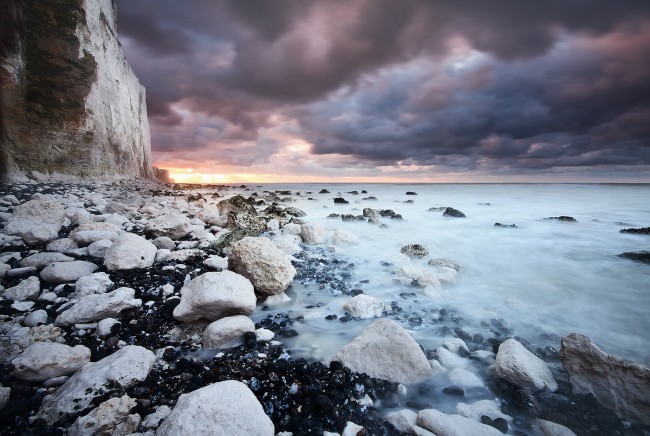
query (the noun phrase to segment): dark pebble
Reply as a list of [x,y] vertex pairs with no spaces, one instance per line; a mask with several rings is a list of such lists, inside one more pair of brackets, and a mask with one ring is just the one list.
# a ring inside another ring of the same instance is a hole
[[443,388],[442,392],[448,395],[455,396],[464,396],[464,391],[461,387],[457,386],[451,386]]

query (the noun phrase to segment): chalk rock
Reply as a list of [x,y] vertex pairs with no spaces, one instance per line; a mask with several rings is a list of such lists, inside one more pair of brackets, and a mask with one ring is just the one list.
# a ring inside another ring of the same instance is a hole
[[195,278],[188,284],[181,289],[181,301],[173,312],[174,319],[184,322],[193,322],[203,318],[212,321],[231,315],[249,315],[255,310],[256,298],[252,285],[248,279],[231,271],[205,273]]
[[159,249],[164,249],[173,250],[177,247],[176,246],[175,242],[170,238],[165,236],[160,236],[162,237],[158,237],[152,241],[155,246]]
[[465,388],[479,388],[484,387],[484,382],[477,376],[473,373],[461,368],[455,368],[450,371],[449,376],[450,382],[455,385]]
[[104,258],[104,265],[108,271],[121,270],[126,270],[142,268],[147,268],[153,265],[157,249],[155,245],[138,235],[131,233],[123,233],[113,244],[108,250]]
[[441,289],[441,283],[433,272],[427,268],[416,264],[406,264],[400,268],[398,275],[400,278],[405,279],[410,282],[415,282],[419,287],[425,288],[430,286],[437,290]]
[[111,246],[113,245],[113,241],[106,239],[101,239],[91,243],[88,247],[88,255],[94,258],[103,259]]
[[19,236],[29,244],[44,244],[57,238],[65,219],[65,210],[62,205],[45,199],[27,201],[21,205],[14,207],[13,212],[7,221],[5,227],[5,232],[10,235],[15,235]]
[[23,259],[19,263],[19,267],[36,267],[37,269],[41,269],[51,263],[58,262],[63,262],[72,261],[75,259],[58,252],[42,252],[34,254]]
[[315,224],[305,224],[301,226],[301,232],[300,234],[304,242],[311,245],[322,244],[325,242],[326,234],[325,228],[319,225]]
[[487,416],[493,420],[500,418],[510,421],[511,417],[501,412],[501,407],[498,401],[494,400],[481,400],[470,404],[462,403],[458,403],[456,407],[456,411],[459,415],[479,421],[481,420],[481,416]]
[[270,436],[274,436],[274,426],[272,422],[264,412],[263,408],[249,388],[241,382],[229,380],[210,385],[180,396],[175,407],[156,432],[156,436],[173,436],[189,434]]
[[162,406],[157,406],[155,412],[152,413],[144,417],[142,424],[145,429],[155,429],[160,425],[160,421],[168,417],[172,410],[169,406],[161,405]]
[[490,426],[482,424],[472,419],[453,414],[446,414],[434,409],[426,409],[420,411],[417,416],[417,424],[422,427],[431,431],[438,436],[464,436],[468,435],[479,436],[503,436],[500,431]]
[[246,237],[233,244],[229,260],[230,269],[248,278],[259,293],[266,295],[280,294],[291,284],[296,273],[295,269],[284,253],[273,244],[269,239],[261,237]]
[[203,265],[208,268],[214,270],[228,270],[228,257],[211,256],[203,261]]
[[127,388],[146,378],[151,370],[156,359],[154,353],[140,346],[129,345],[104,358],[97,362],[87,363],[75,374],[53,395],[45,398],[41,407],[36,416],[43,419],[48,423],[54,423],[66,413],[75,410],[82,410],[89,406],[95,396],[100,394],[98,389],[107,390],[106,386],[109,382]]
[[146,231],[158,237],[166,236],[172,239],[179,239],[188,235],[191,230],[189,219],[184,215],[175,212],[174,214],[162,215],[150,220],[146,227]]
[[428,256],[428,250],[423,246],[419,244],[409,244],[402,247],[400,251],[403,254],[411,258],[420,258]]
[[55,377],[73,374],[90,361],[91,351],[87,347],[80,345],[72,347],[59,343],[41,342],[37,342],[28,347],[20,356],[12,361],[14,368],[14,375],[21,380],[32,381],[43,381]]
[[38,277],[34,276],[24,279],[16,286],[6,289],[2,295],[4,299],[17,301],[32,300],[36,300],[40,293],[40,281]]
[[79,323],[84,323],[96,321],[108,317],[119,317],[122,311],[130,309],[135,309],[140,308],[142,304],[142,300],[133,298],[135,291],[130,288],[123,287],[108,293],[90,295],[83,297],[73,306],[59,315],[54,323],[59,326],[67,326]]
[[334,233],[331,238],[331,243],[335,245],[354,245],[359,243],[359,238],[355,235],[350,232],[343,229],[337,229]]
[[97,323],[96,334],[99,338],[105,338],[109,336],[113,333],[112,331],[114,324],[121,324],[117,319],[111,318],[104,318]]
[[114,241],[118,238],[121,231],[121,228],[113,224],[102,222],[95,222],[91,221],[82,224],[71,232],[69,236],[72,239],[81,246],[85,246],[97,241],[104,239]]
[[535,427],[538,429],[542,436],[578,436],[573,431],[566,427],[560,424],[553,422],[540,419],[535,420]]
[[392,312],[391,307],[386,305],[382,302],[378,298],[363,294],[359,294],[359,295],[352,297],[343,304],[343,308],[350,316],[361,318],[366,318],[381,317],[384,312]]
[[300,236],[302,231],[302,227],[300,224],[290,223],[284,226],[282,230],[283,235],[287,235]]
[[62,238],[53,241],[49,243],[46,247],[47,251],[59,252],[65,254],[72,254],[75,250],[79,248],[78,244],[73,240],[69,238]]
[[108,274],[103,272],[94,273],[79,279],[75,284],[75,292],[77,297],[83,297],[88,295],[105,293],[112,288],[113,284]]
[[402,409],[402,410],[390,412],[385,417],[386,421],[392,424],[398,431],[406,433],[410,431],[412,427],[416,425],[417,417],[417,413],[414,412],[408,409]]
[[604,352],[586,336],[576,333],[572,333],[561,340],[560,358],[565,369],[569,374],[573,392],[580,394],[593,394],[600,404],[614,411],[619,417],[650,426],[650,370],[647,366],[624,360]]
[[[96,408],[86,415],[80,417],[72,424],[68,430],[68,436],[86,436],[105,435],[122,436],[137,431],[137,425],[133,425],[123,426],[129,418],[130,412],[137,404],[135,400],[126,395],[120,397],[115,397],[103,402]],[[135,420],[140,423],[139,416]]]
[[82,277],[92,274],[99,267],[93,263],[76,260],[78,261],[66,262],[56,262],[49,265],[42,270],[40,274],[40,278],[47,283],[51,283],[58,284],[75,282]]
[[546,363],[529,351],[519,342],[514,339],[509,339],[500,344],[496,359],[496,370],[498,375],[503,378],[520,387],[536,391],[546,388],[552,391],[558,390],[558,386],[554,379],[552,374]]
[[255,326],[253,322],[249,317],[242,315],[233,316],[222,318],[209,324],[203,335],[203,347],[206,349],[213,349],[218,348],[241,338],[244,333],[255,331]]
[[424,354],[417,343],[406,330],[393,321],[386,319],[379,319],[370,324],[361,334],[339,351],[333,359],[342,363],[357,372],[366,373],[371,376],[401,383],[414,383],[423,381],[432,376],[433,371]]
[[36,310],[30,313],[26,316],[24,321],[24,325],[28,327],[35,327],[41,324],[47,324],[48,320],[48,314],[46,310],[40,309],[41,310]]
[[203,257],[206,253],[200,249],[182,249],[171,252],[166,260],[176,262],[182,263],[187,261],[187,260],[199,257]]
[[274,235],[270,237],[271,241],[281,250],[285,253],[289,255],[293,255],[302,251],[302,247],[299,245],[302,241],[300,236],[294,235],[287,235],[283,234],[281,235]]

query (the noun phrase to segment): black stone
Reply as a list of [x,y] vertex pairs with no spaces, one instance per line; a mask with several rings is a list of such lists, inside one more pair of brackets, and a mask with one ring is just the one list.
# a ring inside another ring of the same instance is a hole
[[449,217],[460,218],[465,218],[466,216],[465,214],[458,210],[450,207],[447,207],[443,213],[443,216]]
[[455,396],[464,396],[464,391],[461,387],[457,386],[450,386],[442,389],[442,392],[448,395]]

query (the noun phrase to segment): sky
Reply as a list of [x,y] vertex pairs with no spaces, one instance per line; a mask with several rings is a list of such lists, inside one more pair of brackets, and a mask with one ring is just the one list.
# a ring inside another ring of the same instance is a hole
[[650,0],[550,0],[535,2],[516,0],[225,0],[117,0],[119,37],[128,61],[146,89],[155,165],[170,170],[174,179],[179,182],[650,182]]

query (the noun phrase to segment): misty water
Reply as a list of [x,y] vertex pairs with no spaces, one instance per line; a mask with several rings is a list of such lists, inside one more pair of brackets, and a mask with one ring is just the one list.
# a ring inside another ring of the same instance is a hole
[[[515,336],[526,340],[533,348],[549,346],[559,350],[561,337],[572,332],[584,333],[608,353],[639,362],[650,360],[650,266],[619,257],[620,252],[650,250],[650,238],[646,235],[622,234],[619,229],[650,226],[650,185],[452,184],[418,185],[388,184],[251,185],[244,195],[262,191],[290,190],[295,201],[286,204],[305,210],[304,221],[325,226],[331,232],[340,227],[359,237],[359,244],[310,246],[307,251],[311,257],[324,260],[324,266],[336,258],[344,265],[354,264],[345,275],[335,277],[388,304],[395,301],[404,311],[391,315],[427,349],[435,350],[454,337],[453,328],[457,325],[473,336],[477,332],[487,339],[495,335],[494,319],[508,329],[502,338]],[[292,354],[328,362],[338,350],[371,323],[372,319],[341,322],[343,304],[349,297],[321,283],[296,280],[287,293],[293,300],[281,306],[255,311],[255,321],[281,311],[302,319],[293,326],[299,333],[298,337],[283,340]],[[429,257],[411,262],[425,266],[428,259],[447,258],[463,267],[454,284],[443,284],[441,298],[433,299],[425,295],[420,287],[396,282],[400,249],[407,244],[421,244],[429,250]],[[327,218],[331,213],[360,215],[365,207],[393,210],[403,216],[402,221],[383,218],[386,228],[364,222]],[[441,210],[428,209],[447,206],[463,211],[467,218],[444,217]],[[494,397],[485,389],[467,393],[463,401]],[[483,371],[465,358],[465,368],[485,378]],[[577,223],[543,219],[563,215],[574,217]],[[431,381],[439,386],[450,385],[442,374]],[[351,203],[338,205],[332,202],[339,194]],[[519,228],[496,228],[494,222],[514,224]],[[437,319],[442,308],[449,313],[444,322]],[[338,320],[326,320],[326,315],[337,314]],[[322,188],[329,190],[331,194],[318,194]],[[453,403],[441,408],[453,410]],[[377,200],[362,200],[373,195]],[[411,190],[418,195],[405,195]]]

